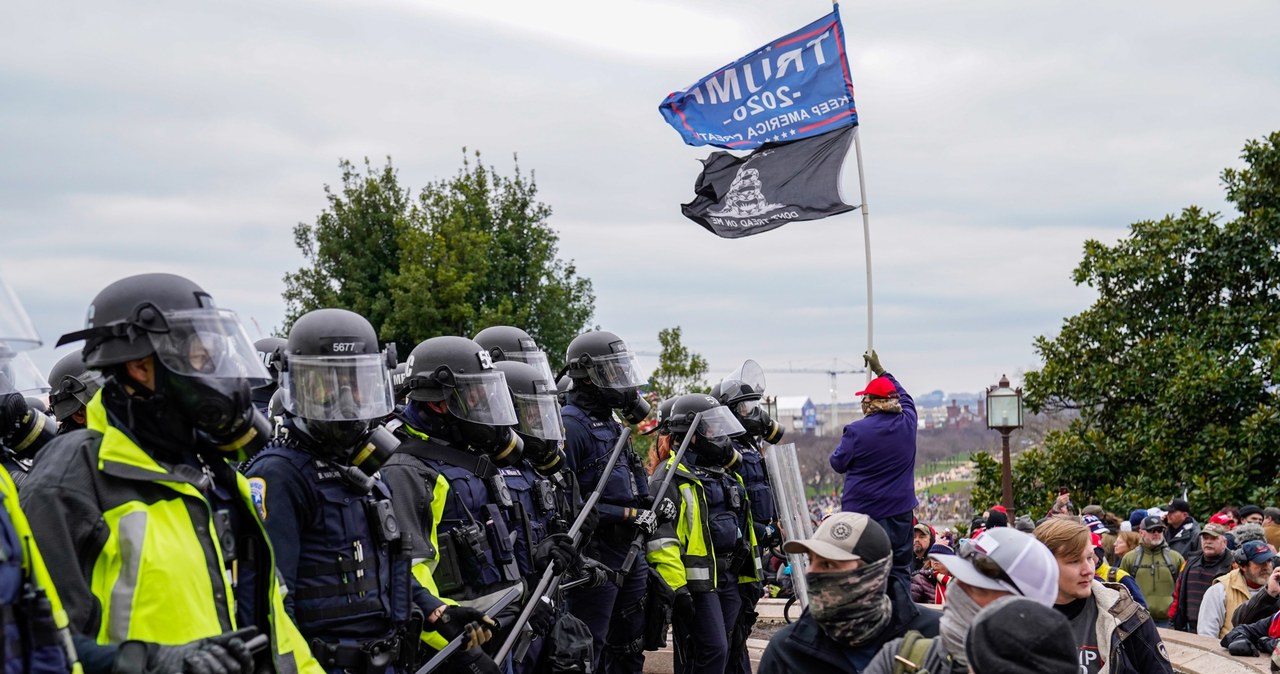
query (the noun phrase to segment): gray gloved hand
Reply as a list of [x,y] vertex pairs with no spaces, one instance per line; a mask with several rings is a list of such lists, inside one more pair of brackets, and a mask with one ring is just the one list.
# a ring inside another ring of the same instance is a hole
[[638,509],[633,511],[631,522],[638,530],[648,536],[653,534],[656,530],[659,524],[657,515],[652,510],[646,510]]
[[246,643],[258,634],[257,627],[249,627],[232,632],[179,645],[147,644],[148,654],[144,674],[251,674],[254,670],[254,657]]
[[882,376],[886,370],[881,364],[878,355],[874,349],[873,349],[863,353],[864,362],[876,376]]

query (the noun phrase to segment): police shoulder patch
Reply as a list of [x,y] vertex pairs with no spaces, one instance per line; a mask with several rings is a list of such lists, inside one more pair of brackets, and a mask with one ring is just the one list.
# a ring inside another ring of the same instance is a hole
[[258,477],[248,478],[249,495],[252,503],[262,520],[267,519],[267,512],[265,502],[265,497],[267,486],[266,481],[262,478]]

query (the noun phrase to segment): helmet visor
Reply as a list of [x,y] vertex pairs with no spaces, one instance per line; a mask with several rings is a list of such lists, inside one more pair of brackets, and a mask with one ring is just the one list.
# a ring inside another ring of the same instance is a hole
[[43,375],[30,359],[26,353],[14,353],[10,352],[6,355],[7,348],[6,344],[0,344],[0,370],[5,376],[14,390],[28,396],[37,397],[42,397],[50,391],[50,385]]
[[448,409],[456,417],[476,423],[497,426],[513,426],[517,424],[517,415],[506,382],[504,373],[495,370],[476,374],[458,374],[453,377],[454,383],[452,387],[448,387],[449,393],[447,400]]
[[723,394],[722,400],[735,400],[744,395],[762,395],[765,387],[765,377],[762,367],[753,360],[748,359],[738,368],[725,377],[721,382],[720,389]]
[[165,313],[165,327],[161,330],[148,332],[153,347],[161,363],[174,374],[208,377],[249,379],[254,386],[266,385],[271,378],[235,313],[227,310],[203,309]]
[[514,404],[518,419],[517,430],[528,435],[548,440],[564,440],[564,435],[560,407],[554,394],[546,395],[513,394]]
[[637,387],[645,383],[645,379],[640,376],[638,363],[633,353],[624,351],[603,356],[592,357],[590,366],[586,368],[590,379],[595,385],[602,388],[621,389]]
[[42,343],[30,319],[18,297],[8,285],[0,277],[0,341],[6,342],[12,351],[23,351],[39,347]]
[[282,374],[283,405],[285,410],[296,416],[313,420],[336,421],[369,420],[382,418],[393,411],[393,400],[389,374],[382,354],[365,354],[349,356],[288,356],[287,368]]
[[745,429],[737,419],[727,407],[719,406],[701,412],[701,419],[697,428],[697,433],[708,438],[728,437],[745,433]]
[[760,407],[760,400],[756,398],[735,403],[731,406],[731,410],[740,418],[751,418]]
[[551,369],[548,358],[545,352],[541,351],[522,351],[505,353],[505,358],[512,361],[523,362],[537,369],[546,381],[551,382],[556,381]]

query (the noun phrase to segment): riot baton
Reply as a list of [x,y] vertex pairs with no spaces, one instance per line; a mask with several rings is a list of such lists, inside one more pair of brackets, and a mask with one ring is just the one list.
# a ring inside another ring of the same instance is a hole
[[[450,656],[460,648],[469,635],[465,632],[456,637],[421,667],[417,670],[416,674],[427,674],[433,671],[446,661]],[[486,611],[486,615],[493,616],[519,597],[520,588],[516,586],[511,588],[505,593]]]
[[[528,622],[542,597],[555,591],[560,576],[554,573],[554,567],[549,565],[545,570],[509,634],[495,656],[495,662],[502,662],[521,636],[521,631]],[[567,533],[575,542],[588,515],[595,507],[614,467],[625,448],[632,432],[630,427],[625,426],[607,461],[598,483],[585,502]]]
[[[702,413],[700,412],[695,415],[673,460],[670,464],[671,468],[663,477],[660,488],[654,495],[650,510],[656,512],[676,472],[701,421]],[[618,573],[619,585],[621,585],[621,579],[629,574],[644,544],[645,533],[639,531],[633,539],[624,562]]]

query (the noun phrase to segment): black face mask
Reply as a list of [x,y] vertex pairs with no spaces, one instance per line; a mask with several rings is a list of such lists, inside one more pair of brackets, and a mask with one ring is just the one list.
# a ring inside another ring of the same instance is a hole
[[457,424],[463,442],[473,450],[486,454],[499,467],[513,466],[521,460],[523,452],[523,440],[508,426],[495,426],[458,419]]
[[231,453],[242,452],[250,456],[265,447],[272,435],[271,424],[254,408],[248,381],[244,379],[220,378],[179,375],[160,365],[156,369],[156,390],[151,404],[164,406],[178,413],[187,423],[220,451]]

